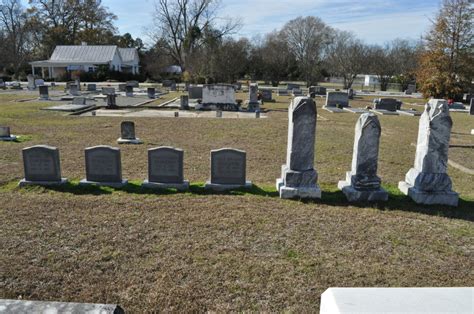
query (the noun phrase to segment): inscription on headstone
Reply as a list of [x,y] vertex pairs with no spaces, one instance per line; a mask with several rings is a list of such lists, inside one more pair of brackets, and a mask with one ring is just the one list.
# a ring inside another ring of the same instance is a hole
[[101,146],[90,147],[85,149],[86,173],[86,179],[81,181],[81,184],[93,184],[106,185],[116,187],[120,187],[127,183],[127,180],[122,180],[121,158],[120,149],[114,147],[101,145]]
[[326,105],[324,106],[329,107],[337,107],[335,106],[348,107],[349,105],[349,101],[348,94],[344,92],[327,92]]
[[36,146],[29,147],[22,150],[25,178],[20,181],[20,186],[31,184],[46,185],[52,185],[66,183],[66,179],[61,178],[60,162],[59,155],[59,150],[55,147],[43,145],[38,145]]
[[206,184],[206,188],[217,190],[222,190],[240,187],[251,187],[251,182],[246,181],[246,153],[245,151],[229,148],[225,148],[217,150],[211,150],[211,179]]

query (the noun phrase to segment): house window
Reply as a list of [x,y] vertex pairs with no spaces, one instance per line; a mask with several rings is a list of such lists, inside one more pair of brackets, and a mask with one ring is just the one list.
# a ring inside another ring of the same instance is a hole
[[89,67],[88,70],[89,73],[93,73],[94,71],[94,67]]

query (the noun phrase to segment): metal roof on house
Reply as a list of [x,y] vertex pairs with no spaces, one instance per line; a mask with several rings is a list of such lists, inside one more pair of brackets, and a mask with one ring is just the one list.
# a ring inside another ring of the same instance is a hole
[[120,56],[121,56],[122,62],[126,63],[130,63],[135,61],[135,59],[137,52],[136,48],[118,48]]
[[117,46],[108,45],[110,46],[102,45],[93,46],[85,45],[76,46],[56,46],[56,47],[49,61],[58,62],[77,62],[106,63],[112,61],[117,50]]

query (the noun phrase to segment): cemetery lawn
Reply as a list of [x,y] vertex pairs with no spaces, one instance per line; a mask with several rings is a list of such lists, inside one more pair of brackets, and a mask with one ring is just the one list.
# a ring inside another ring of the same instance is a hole
[[[386,204],[349,205],[337,187],[337,182],[350,170],[356,113],[335,114],[322,110],[323,98],[316,98],[318,109],[316,163],[324,199],[313,202],[282,200],[278,198],[274,185],[286,156],[288,97],[277,97],[277,102],[265,104],[267,119],[135,118],[137,136],[146,143],[136,146],[121,146],[123,177],[132,181],[125,189],[78,187],[78,181],[85,176],[84,148],[100,144],[117,146],[122,118],[106,117],[79,117],[38,110],[52,104],[45,102],[13,102],[26,97],[0,94],[0,125],[7,125],[23,139],[15,143],[0,142],[0,298],[120,304],[126,311],[267,311],[318,312],[321,293],[330,287],[376,287],[473,286],[474,230],[474,177],[450,165],[448,171],[453,181],[453,189],[460,193],[460,207],[418,206],[396,189],[413,163],[419,118],[406,116],[379,116],[382,128],[378,173],[391,197]],[[184,149],[184,174],[192,184],[190,192],[163,191],[159,193],[139,188],[147,173],[147,148],[167,145]],[[220,194],[205,191],[202,186],[209,176],[209,151],[224,146],[247,151],[247,179],[256,184],[252,189]],[[72,182],[61,188],[16,187],[23,175],[21,149],[35,144],[47,144],[60,148],[62,174]],[[454,124],[449,159],[466,168],[474,169],[474,153],[473,118],[466,113],[452,113]],[[370,104],[372,97],[351,100],[351,106],[364,107]],[[423,101],[406,100],[411,103],[405,106],[422,110]],[[239,93],[236,98],[245,99],[245,94]]]

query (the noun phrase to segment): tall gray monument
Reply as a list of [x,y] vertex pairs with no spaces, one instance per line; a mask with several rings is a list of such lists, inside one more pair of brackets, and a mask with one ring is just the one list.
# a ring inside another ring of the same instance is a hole
[[420,119],[419,128],[414,167],[410,169],[406,175],[405,180],[399,183],[399,189],[405,194],[411,197],[416,203],[423,204],[434,204],[458,206],[458,194],[452,191],[452,183],[450,178],[447,174],[448,156],[449,144],[452,126],[453,122],[449,114],[449,109],[446,101],[441,99],[432,99],[426,104],[425,109]]
[[355,135],[352,164],[351,171],[347,172],[345,181],[339,181],[338,187],[342,190],[349,202],[366,201],[388,201],[388,194],[385,190],[381,188],[381,181],[377,174],[379,146],[379,141],[381,133],[381,127],[377,116],[373,113],[365,113],[360,116],[357,122],[355,129]]
[[22,150],[24,169],[25,178],[21,180],[19,184],[20,186],[33,185],[44,185],[46,186],[63,184],[67,182],[67,179],[61,177],[59,150],[55,147],[43,145],[36,145],[38,146],[27,147]]
[[281,198],[321,198],[321,190],[317,183],[318,175],[314,167],[316,120],[317,114],[315,101],[309,97],[296,97],[291,103],[289,109],[289,119],[288,136],[287,157],[286,164],[282,166],[282,173],[281,178],[277,179],[276,186]]
[[183,110],[189,110],[189,96],[187,95],[181,95],[180,98],[180,109]]
[[258,85],[255,83],[251,83],[249,87],[249,99],[247,111],[252,112],[256,112],[254,111],[259,110],[258,91]]

